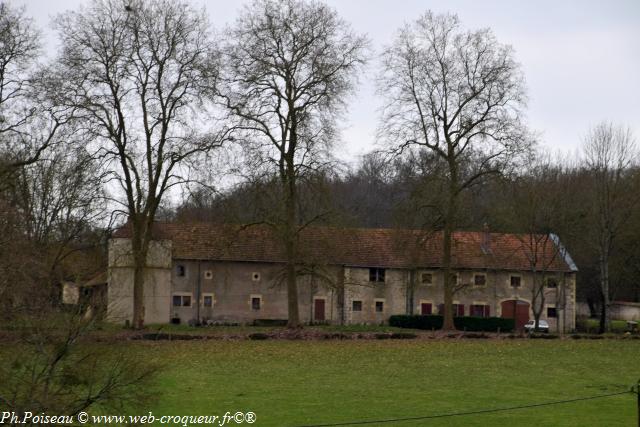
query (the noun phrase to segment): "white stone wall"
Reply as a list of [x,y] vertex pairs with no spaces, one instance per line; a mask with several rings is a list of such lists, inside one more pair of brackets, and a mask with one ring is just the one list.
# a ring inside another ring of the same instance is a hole
[[[171,277],[171,241],[152,241],[150,245],[144,281],[144,294],[145,324],[168,323],[170,319]],[[118,323],[131,322],[133,318],[133,258],[131,252],[131,239],[112,239],[109,243],[108,286],[107,320]]]

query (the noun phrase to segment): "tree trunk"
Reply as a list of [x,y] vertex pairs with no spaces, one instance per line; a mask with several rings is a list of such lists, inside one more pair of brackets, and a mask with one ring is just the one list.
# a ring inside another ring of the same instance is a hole
[[541,283],[538,278],[539,274],[534,266],[532,275],[533,277],[533,281],[532,288],[533,286],[532,299],[532,310],[534,317],[534,331],[539,333],[539,323],[542,312],[543,312],[545,300],[544,295],[544,277]]
[[455,224],[457,204],[457,196],[458,184],[457,167],[455,159],[449,162],[450,181],[449,186],[448,193],[447,206],[444,220],[443,241],[443,260],[444,282],[444,313],[443,330],[454,330],[455,328],[453,317],[454,317],[453,308],[453,289],[451,264],[452,240]]
[[145,320],[144,285],[148,254],[151,237],[150,237],[152,222],[148,217],[144,217],[144,213],[133,217],[132,223],[132,235],[131,239],[132,249],[132,257],[134,262],[133,305],[132,327],[135,329],[143,329]]
[[600,259],[600,276],[602,300],[601,319],[600,317],[599,333],[610,332],[610,316],[609,309],[610,305],[609,296],[609,282],[608,253],[605,249],[601,254]]
[[285,221],[285,240],[286,262],[286,275],[288,306],[288,319],[287,326],[290,328],[296,328],[300,327],[296,270],[297,246],[297,236],[296,229],[297,225],[296,204],[296,192],[295,173],[293,161],[287,163],[287,176],[284,183],[286,216]]

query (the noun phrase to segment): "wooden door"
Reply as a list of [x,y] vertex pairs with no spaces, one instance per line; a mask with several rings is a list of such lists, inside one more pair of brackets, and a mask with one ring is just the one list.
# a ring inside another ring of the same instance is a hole
[[315,300],[314,301],[314,321],[324,321],[325,319],[325,300],[323,299],[317,299]]
[[529,320],[529,310],[530,306],[528,302],[520,300],[508,300],[501,303],[502,318],[511,318],[515,319],[515,325],[516,329],[522,329]]
[[421,314],[424,315],[431,315],[432,313],[432,304],[430,303],[421,303]]

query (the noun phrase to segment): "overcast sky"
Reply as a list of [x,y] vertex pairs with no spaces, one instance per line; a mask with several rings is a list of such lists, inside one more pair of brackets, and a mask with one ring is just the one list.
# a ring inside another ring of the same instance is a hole
[[[552,151],[576,152],[587,129],[603,119],[630,126],[640,143],[640,0],[580,1],[495,1],[460,0],[452,1],[404,0],[329,0],[329,4],[359,32],[368,34],[377,53],[390,41],[402,23],[413,20],[427,9],[458,14],[464,27],[471,29],[491,27],[500,42],[512,45],[525,73],[529,96],[528,121],[530,127],[541,135],[541,142]],[[374,147],[379,104],[372,81],[378,63],[374,60],[363,78],[357,94],[351,101],[338,157],[351,161]],[[13,0],[13,4],[26,5],[28,15],[33,17],[45,35],[48,49],[54,50],[56,34],[51,30],[51,19],[64,10],[77,8],[84,0]],[[215,28],[219,30],[233,21],[244,2],[211,0],[194,2],[198,8],[205,6]]]

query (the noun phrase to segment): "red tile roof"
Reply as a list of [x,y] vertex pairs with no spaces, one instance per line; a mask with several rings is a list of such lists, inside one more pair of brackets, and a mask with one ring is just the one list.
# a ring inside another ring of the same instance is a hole
[[[437,268],[442,266],[442,232],[427,233],[416,230],[396,229],[378,229],[318,227],[307,227],[300,233],[299,242],[300,260],[325,264],[370,267],[403,268]],[[264,225],[244,227],[209,223],[156,223],[154,229],[155,238],[172,240],[173,257],[177,259],[189,259],[260,262],[285,262],[285,255],[275,230]],[[452,267],[460,269],[531,270],[531,254],[538,253],[537,269],[551,271],[573,271],[552,239],[539,235],[472,232],[455,232],[453,236]],[[130,237],[130,229],[125,225],[113,234],[114,238]],[[534,250],[529,242],[532,237],[539,242],[540,249]]]

